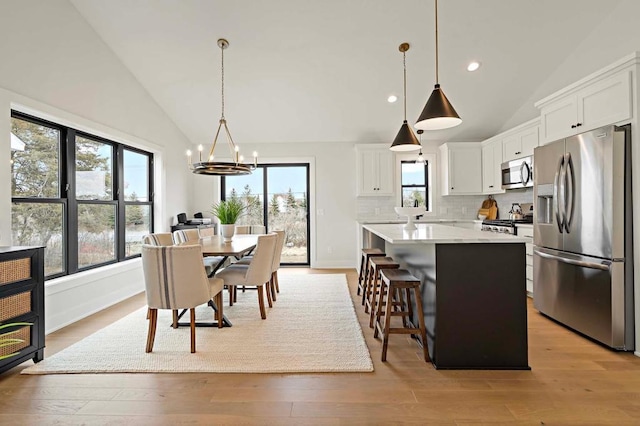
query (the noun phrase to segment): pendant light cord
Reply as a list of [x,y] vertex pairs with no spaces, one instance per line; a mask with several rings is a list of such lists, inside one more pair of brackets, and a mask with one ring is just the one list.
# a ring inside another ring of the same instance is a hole
[[221,59],[221,113],[221,119],[225,119],[224,110],[225,105],[224,101],[225,97],[224,92],[224,47],[221,47],[221,54],[222,52]]
[[406,101],[406,52],[403,52],[403,92],[404,112],[404,121],[406,121],[407,110]]
[[438,70],[439,66],[438,53],[438,0],[435,0],[435,59],[436,85],[440,84],[439,83],[439,75]]

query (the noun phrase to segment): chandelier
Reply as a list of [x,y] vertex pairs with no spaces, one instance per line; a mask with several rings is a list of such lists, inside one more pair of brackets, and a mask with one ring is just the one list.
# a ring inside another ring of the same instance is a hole
[[[225,39],[218,39],[217,44],[221,50],[221,116],[217,130],[211,147],[205,161],[203,161],[203,145],[198,145],[198,162],[192,162],[192,153],[189,149],[187,153],[189,169],[195,174],[221,176],[250,174],[257,166],[257,152],[253,151],[253,164],[244,163],[244,158],[239,152],[239,147],[234,143],[227,125],[224,113],[225,104],[224,89],[224,50],[229,46],[229,42]],[[215,161],[214,153],[221,130],[224,129],[232,160],[227,162]]]

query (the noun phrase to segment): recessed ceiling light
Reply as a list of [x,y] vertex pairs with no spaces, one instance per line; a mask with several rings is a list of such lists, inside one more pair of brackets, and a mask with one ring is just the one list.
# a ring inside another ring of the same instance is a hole
[[475,61],[472,62],[467,65],[467,70],[471,72],[475,71],[480,68],[480,63]]
[[390,95],[387,100],[389,103],[393,103],[397,101],[398,97],[394,95]]

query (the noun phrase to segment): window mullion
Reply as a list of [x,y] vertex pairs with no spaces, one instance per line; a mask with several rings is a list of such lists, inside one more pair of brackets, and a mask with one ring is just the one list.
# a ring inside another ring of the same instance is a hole
[[124,196],[125,198],[124,183],[124,170],[123,161],[124,151],[122,145],[118,145],[116,151],[112,174],[115,178],[113,180],[114,187],[112,192],[115,194],[116,206],[116,241],[117,257],[118,261],[122,260],[126,257],[125,248],[125,238],[126,218]]
[[78,272],[78,207],[76,195],[76,146],[75,142],[76,134],[75,130],[70,128],[66,130],[66,136],[63,151],[66,151],[62,167],[65,172],[66,177],[65,190],[67,200],[67,210],[64,215],[67,245],[66,243],[67,274]]

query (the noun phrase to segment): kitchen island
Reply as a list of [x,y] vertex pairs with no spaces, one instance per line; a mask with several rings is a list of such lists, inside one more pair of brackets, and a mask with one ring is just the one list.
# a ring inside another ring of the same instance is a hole
[[[526,290],[525,238],[515,236],[455,227],[439,224],[417,224],[417,229],[408,232],[401,224],[363,224],[362,247],[382,249],[422,282],[421,290],[429,353],[435,367],[445,369],[528,369]],[[414,307],[414,316],[419,314]],[[412,321],[417,324],[417,316]]]

